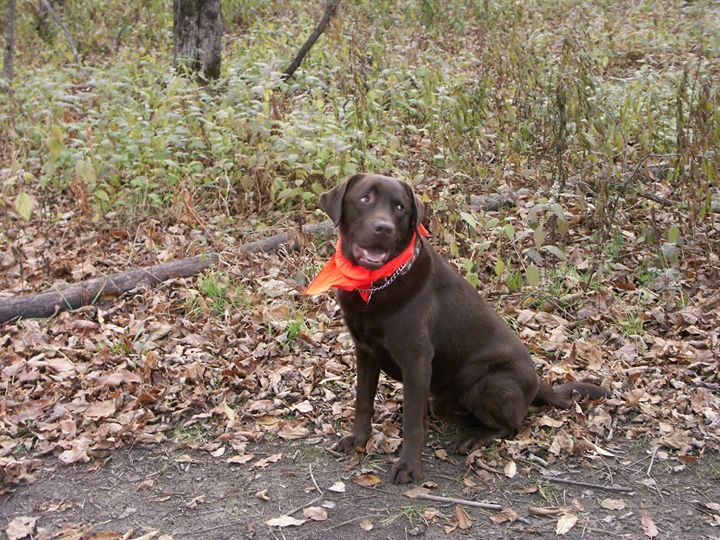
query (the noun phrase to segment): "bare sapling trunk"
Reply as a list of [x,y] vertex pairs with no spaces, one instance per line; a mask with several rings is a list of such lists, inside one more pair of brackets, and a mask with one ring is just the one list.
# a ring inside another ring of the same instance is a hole
[[4,48],[3,76],[9,84],[12,80],[14,72],[13,65],[14,50],[15,46],[14,39],[15,17],[16,0],[8,0],[6,10],[6,22],[5,27]]

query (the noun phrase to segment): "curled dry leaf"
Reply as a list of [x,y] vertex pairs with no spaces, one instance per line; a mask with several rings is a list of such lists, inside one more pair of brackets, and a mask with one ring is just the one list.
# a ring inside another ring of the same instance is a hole
[[328,519],[327,512],[324,508],[316,506],[311,506],[304,509],[303,512],[303,516],[314,521],[324,521]]
[[510,460],[511,461],[507,462],[504,468],[504,472],[505,476],[509,478],[513,478],[517,473],[517,466],[515,462],[516,461]]
[[567,507],[540,507],[530,506],[528,508],[528,512],[533,515],[542,516],[558,516],[563,514],[567,512]]
[[641,518],[641,524],[645,535],[649,538],[654,538],[658,536],[659,532],[657,527],[653,520],[646,511],[643,511]]
[[300,526],[304,524],[308,520],[302,519],[297,519],[290,516],[283,515],[279,517],[270,519],[265,522],[268,526],[275,527],[280,527],[282,528],[292,526]]
[[513,522],[517,520],[519,516],[515,511],[510,508],[506,508],[501,511],[495,514],[490,517],[491,521],[495,524],[500,524],[506,522]]
[[459,528],[463,530],[469,529],[472,525],[472,521],[464,508],[460,505],[455,505],[455,516],[457,520]]
[[558,536],[567,534],[575,525],[577,523],[578,519],[577,515],[569,512],[562,515],[558,520],[556,526],[556,533]]
[[250,462],[254,458],[254,454],[250,453],[248,454],[238,455],[225,459],[226,463],[233,464],[244,464]]
[[427,495],[430,490],[424,487],[420,486],[419,487],[415,487],[405,491],[403,494],[404,496],[415,499],[423,495]]
[[10,521],[5,531],[9,540],[19,540],[19,539],[31,536],[35,530],[38,517],[19,516]]
[[367,519],[362,519],[364,520],[361,520],[359,525],[362,530],[366,531],[371,531],[374,527],[373,523],[371,522]]
[[623,499],[617,499],[607,498],[600,501],[600,506],[606,509],[611,510],[621,510],[625,509],[627,505]]
[[255,497],[261,500],[266,501],[266,502],[271,500],[268,494],[268,489],[266,488],[264,489],[259,491],[255,493]]
[[282,458],[282,453],[277,453],[257,461],[256,463],[252,465],[252,468],[260,468],[264,469],[269,465],[278,461]]
[[352,482],[361,486],[366,487],[371,487],[381,483],[381,479],[377,475],[373,474],[362,474],[353,478]]
[[93,419],[97,419],[109,417],[114,415],[116,411],[116,406],[114,400],[107,400],[94,403],[84,411],[85,416]]
[[345,483],[341,481],[337,481],[331,486],[327,489],[330,491],[338,493],[345,493],[346,491],[346,487]]

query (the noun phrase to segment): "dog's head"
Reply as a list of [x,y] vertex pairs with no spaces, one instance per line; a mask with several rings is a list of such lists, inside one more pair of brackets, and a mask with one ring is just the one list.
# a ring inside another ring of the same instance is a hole
[[411,240],[415,228],[422,222],[424,215],[424,205],[413,192],[410,185],[394,178],[371,174],[356,174],[341,185],[323,194],[320,200],[320,206],[340,229],[342,240],[342,252],[352,263],[373,270],[381,267],[388,261],[401,253]]

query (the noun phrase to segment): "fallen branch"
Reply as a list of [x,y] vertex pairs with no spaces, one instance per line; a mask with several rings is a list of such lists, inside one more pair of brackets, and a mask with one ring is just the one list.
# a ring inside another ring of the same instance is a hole
[[[47,292],[0,299],[0,324],[18,318],[39,318],[50,317],[62,311],[76,309],[84,305],[93,304],[99,300],[115,297],[141,286],[151,287],[169,279],[195,275],[216,264],[220,259],[219,253],[211,253],[162,264],[83,281],[58,288],[53,288]],[[268,238],[239,246],[237,253],[274,251],[284,246],[293,250],[299,243],[299,231],[293,230],[286,233],[278,234]],[[302,229],[302,234],[306,235],[331,234],[334,229],[332,222],[328,221],[318,224],[305,225]]]
[[328,24],[338,5],[341,0],[328,0],[323,16],[315,29],[303,45],[292,62],[284,72],[282,77],[284,81],[292,77],[301,64],[304,58],[313,46]]
[[565,484],[588,488],[592,489],[596,489],[613,492],[626,493],[634,491],[630,488],[616,486],[608,486],[597,484],[582,482],[566,479],[559,478],[545,477],[545,481],[546,480],[553,483]]
[[57,14],[48,0],[40,0],[56,24],[61,27],[70,46],[74,58],[76,62],[81,68],[86,75],[88,74],[84,67],[75,45],[74,41],[67,27]]
[[492,510],[502,510],[504,506],[494,503],[486,503],[450,497],[439,496],[422,493],[418,493],[413,498],[428,500],[437,502],[452,503],[458,504],[466,506]]
[[[647,199],[667,207],[679,207],[680,203],[671,200],[660,196],[648,191],[640,192],[640,196]],[[714,213],[720,214],[720,203],[713,202],[711,206],[711,211]]]

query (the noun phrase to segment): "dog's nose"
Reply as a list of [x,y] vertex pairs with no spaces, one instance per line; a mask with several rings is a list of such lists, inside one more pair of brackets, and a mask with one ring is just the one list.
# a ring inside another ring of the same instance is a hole
[[374,231],[377,233],[387,234],[389,235],[395,233],[395,227],[390,221],[379,220],[374,223]]

